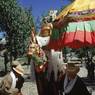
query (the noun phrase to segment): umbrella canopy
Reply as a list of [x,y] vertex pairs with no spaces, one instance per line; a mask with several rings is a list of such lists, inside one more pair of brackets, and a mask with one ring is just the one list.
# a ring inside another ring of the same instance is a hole
[[88,46],[95,46],[95,20],[89,20],[85,21],[81,21],[69,22],[67,26],[67,27],[59,29],[53,29],[52,35],[51,36],[50,41],[48,45],[49,48],[58,49],[60,49],[64,47],[65,46],[67,46],[71,48],[78,48]]
[[69,23],[67,27],[66,26],[66,31],[68,32],[63,33],[63,38],[61,38],[61,44],[62,42],[64,47],[64,45],[72,48],[78,48],[86,46],[95,46],[95,27],[94,29],[95,25],[95,20],[90,20],[92,21],[84,21]]
[[82,11],[86,10],[95,9],[95,0],[76,0],[68,6],[60,12],[56,19],[64,18],[67,14],[75,12]]
[[[48,46],[48,47],[56,49],[64,48],[62,47],[67,46],[71,48],[78,48],[88,46],[95,46],[95,5],[94,7],[95,3],[95,0],[75,0],[71,5],[66,8],[58,15],[57,19],[58,20],[54,22],[54,26],[57,31],[53,31],[52,34],[50,42]],[[55,36],[56,38],[54,39],[54,32],[58,37]],[[58,34],[59,32],[59,36]]]

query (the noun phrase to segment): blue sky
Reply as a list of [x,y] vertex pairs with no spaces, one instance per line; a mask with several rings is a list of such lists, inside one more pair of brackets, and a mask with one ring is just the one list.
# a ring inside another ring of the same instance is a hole
[[0,32],[0,39],[2,39],[6,33],[1,31]]
[[48,10],[53,9],[58,9],[62,8],[62,6],[67,4],[70,2],[67,0],[19,0],[19,4],[23,7],[29,8],[32,7],[32,13],[35,19],[38,17],[39,17],[44,14],[48,12]]

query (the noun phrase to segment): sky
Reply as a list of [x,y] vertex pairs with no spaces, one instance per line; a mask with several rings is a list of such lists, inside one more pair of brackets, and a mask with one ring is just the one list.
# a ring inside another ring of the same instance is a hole
[[58,9],[58,11],[61,7],[62,9],[62,6],[67,4],[70,2],[67,0],[19,0],[19,4],[23,7],[28,8],[32,8],[32,14],[35,19],[38,17],[40,17],[46,13],[49,11],[47,10],[53,9],[54,10]]
[[0,32],[0,39],[2,39],[6,33],[1,31]]
[[[46,13],[51,9],[54,10],[58,10],[62,8],[62,6],[63,6],[69,3],[69,0],[18,0],[20,6],[21,5],[23,7],[28,8],[32,8],[32,14],[35,20],[37,20],[38,16],[39,18]],[[0,35],[1,39],[3,35],[1,33]]]

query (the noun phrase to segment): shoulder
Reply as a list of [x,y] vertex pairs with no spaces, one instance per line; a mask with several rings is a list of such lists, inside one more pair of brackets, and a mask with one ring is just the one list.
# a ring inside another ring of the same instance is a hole
[[82,85],[80,86],[85,86],[85,84],[83,80],[81,80],[83,79],[78,76],[77,79],[77,84]]
[[5,75],[3,79],[12,79],[11,75],[10,74],[9,72],[7,75]]
[[3,89],[7,89],[5,88],[9,89],[10,88],[12,83],[12,79],[9,73],[8,75],[7,73],[6,77],[5,75],[1,81],[0,85],[1,89],[3,86]]
[[1,82],[5,83],[9,82],[10,84],[12,82],[12,78],[9,72],[8,74],[4,76]]
[[82,80],[77,74],[77,81],[82,82]]

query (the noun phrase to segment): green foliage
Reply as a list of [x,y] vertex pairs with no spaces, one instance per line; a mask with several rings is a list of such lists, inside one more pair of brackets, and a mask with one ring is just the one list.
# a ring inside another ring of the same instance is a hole
[[7,37],[8,44],[7,42],[7,47],[11,53],[14,52],[16,56],[15,57],[18,55],[20,54],[18,53],[24,53],[26,50],[29,36],[31,29],[32,26],[34,26],[33,19],[33,18],[30,11],[19,6],[17,0],[0,0],[0,26],[1,30],[7,31],[6,32],[8,36]]
[[85,57],[89,58],[87,57],[93,57],[95,54],[95,47],[88,46],[90,47],[84,47],[79,49],[75,49],[72,51],[76,53],[75,54],[80,58]]
[[36,66],[39,66],[43,64],[44,63],[41,57],[38,56],[34,54],[32,56],[32,60],[34,61]]

